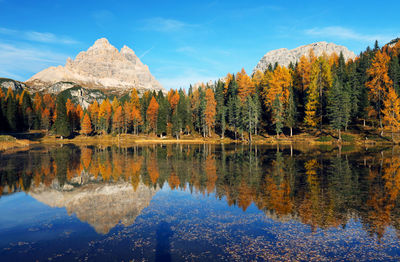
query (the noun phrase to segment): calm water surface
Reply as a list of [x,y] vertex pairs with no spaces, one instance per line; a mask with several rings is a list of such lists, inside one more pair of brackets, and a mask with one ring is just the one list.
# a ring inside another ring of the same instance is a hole
[[0,261],[130,261],[189,261],[308,260],[374,260],[391,261],[400,260],[400,190],[400,148],[366,149],[303,148],[196,145],[157,145],[126,147],[64,146],[40,146],[14,153],[0,153]]

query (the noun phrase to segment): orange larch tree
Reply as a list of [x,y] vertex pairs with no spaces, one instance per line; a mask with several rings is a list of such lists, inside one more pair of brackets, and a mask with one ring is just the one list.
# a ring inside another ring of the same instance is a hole
[[151,100],[146,113],[148,118],[151,130],[155,133],[157,129],[157,121],[159,105],[156,100],[154,96],[151,99]]
[[214,126],[215,122],[216,110],[216,102],[213,90],[210,88],[209,87],[206,91],[205,97],[206,101],[205,116],[205,121],[208,128],[208,135],[211,136],[211,131]]
[[174,111],[179,102],[180,97],[179,94],[177,90],[173,90],[171,89],[168,93],[168,101],[170,105],[171,109],[171,113],[172,115]]
[[100,128],[107,134],[110,126],[110,122],[112,113],[112,106],[110,102],[107,97],[107,99],[103,101],[99,108],[98,119]]
[[83,118],[81,129],[81,133],[87,136],[88,135],[92,132],[92,126],[90,118],[87,113],[86,113]]
[[124,123],[124,113],[122,107],[123,106],[118,106],[115,111],[113,116],[112,125],[114,132],[121,134],[123,129]]
[[247,74],[244,69],[243,67],[241,71],[242,72],[238,72],[236,78],[238,85],[238,95],[241,101],[244,102],[248,96],[255,94],[255,86],[252,80]]
[[99,106],[98,102],[96,100],[91,104],[89,105],[87,110],[89,114],[90,118],[95,130],[98,130],[98,122]]
[[290,88],[292,85],[292,76],[289,69],[282,67],[278,65],[272,74],[272,75],[267,86],[264,87],[263,93],[264,99],[264,103],[268,108],[272,108],[272,106],[277,96],[278,96],[282,104],[286,105],[288,101],[290,92]]
[[384,101],[383,100],[384,108],[382,111],[383,117],[383,124],[388,128],[391,130],[392,138],[393,141],[393,133],[399,131],[400,127],[400,99],[393,87],[390,87],[388,91]]
[[369,90],[370,99],[376,104],[376,110],[378,114],[378,118],[380,127],[382,128],[381,111],[382,105],[382,101],[387,91],[392,84],[392,80],[390,78],[388,74],[388,64],[391,58],[387,54],[378,50],[376,53],[371,65],[369,69],[368,68],[367,73],[372,79],[366,83],[366,86]]

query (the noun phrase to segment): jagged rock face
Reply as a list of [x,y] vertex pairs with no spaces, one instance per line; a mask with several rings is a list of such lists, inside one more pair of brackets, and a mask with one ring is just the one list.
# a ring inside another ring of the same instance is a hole
[[139,216],[143,209],[149,205],[151,200],[158,190],[140,183],[135,191],[130,183],[124,182],[119,182],[114,184],[104,183],[90,183],[77,187],[71,184],[65,184],[62,188],[56,185],[49,187],[42,185],[36,188],[31,189],[29,193],[32,197],[45,204],[52,207],[63,207],[67,209],[68,214],[75,214],[79,220],[89,223],[98,233],[106,234],[120,222],[125,226],[133,224],[137,216]]
[[301,46],[291,50],[284,48],[271,51],[265,54],[254,69],[253,72],[259,71],[263,72],[267,69],[269,64],[273,65],[277,62],[279,65],[287,67],[290,63],[294,64],[299,61],[300,57],[304,55],[308,56],[311,49],[317,57],[323,55],[324,53],[328,55],[335,53],[338,55],[342,52],[343,55],[346,61],[350,59],[354,59],[356,56],[354,53],[343,46],[337,45],[333,43],[321,42],[310,44],[309,45]]
[[143,64],[135,54],[133,50],[125,45],[120,51],[110,44],[107,39],[103,38],[98,40],[86,51],[81,52],[76,56],[75,60],[68,58],[65,66],[51,67],[44,70],[31,77],[26,83],[35,89],[44,90],[48,87],[58,82],[72,82],[88,88],[103,88],[112,91],[117,91],[121,93],[129,92],[133,87],[140,91],[151,90],[164,90],[160,84],[151,74],[147,66]]
[[0,88],[2,88],[7,89],[11,87],[12,91],[21,90],[25,88],[26,88],[26,86],[25,84],[18,81],[17,81],[10,79],[4,78],[0,78]]

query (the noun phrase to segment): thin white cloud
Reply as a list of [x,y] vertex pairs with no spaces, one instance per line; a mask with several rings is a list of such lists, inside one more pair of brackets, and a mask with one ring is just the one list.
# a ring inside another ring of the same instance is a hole
[[71,38],[64,36],[56,35],[52,33],[46,32],[29,31],[17,30],[6,28],[0,28],[0,34],[2,35],[6,35],[11,36],[15,38],[29,41],[45,43],[67,44],[78,44],[79,42]]
[[[68,55],[64,54],[41,49],[28,45],[18,45],[14,44],[12,45],[0,42],[0,71],[1,77],[7,77],[14,78],[19,77],[15,80],[26,80],[20,77],[29,77],[34,74],[50,66],[64,64]],[[22,73],[25,76],[21,76]]]
[[61,36],[61,37],[51,33],[44,33],[32,31],[28,32],[26,32],[25,35],[28,40],[45,43],[54,43],[71,44],[75,44],[79,43],[79,42],[73,39],[66,37]]
[[197,25],[194,25],[183,22],[178,20],[159,17],[154,17],[156,18],[146,19],[144,21],[144,25],[143,30],[148,30],[162,32],[166,33],[171,32],[175,32],[190,28],[197,27]]
[[142,53],[139,57],[141,59],[149,53],[150,53],[151,50],[154,49],[155,46],[152,46],[152,47]]
[[331,26],[329,27],[320,27],[322,28],[317,27],[306,30],[305,31],[306,34],[312,36],[325,37],[330,38],[330,37],[334,38],[338,38],[348,40],[353,40],[361,42],[373,42],[376,40],[385,43],[396,37],[396,34],[390,35],[386,35],[378,34],[374,35],[368,34],[363,34],[356,32],[353,30],[348,28],[337,26]]

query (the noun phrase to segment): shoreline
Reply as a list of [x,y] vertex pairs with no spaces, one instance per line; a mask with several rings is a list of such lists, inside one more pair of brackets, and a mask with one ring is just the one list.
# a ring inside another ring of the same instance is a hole
[[[313,136],[303,133],[290,137],[282,136],[278,138],[275,136],[254,136],[251,143],[247,140],[235,140],[228,138],[221,138],[217,136],[209,137],[205,138],[200,136],[192,135],[184,135],[179,139],[168,137],[161,138],[154,135],[134,135],[130,134],[114,135],[105,135],[87,136],[79,135],[73,138],[66,138],[62,139],[53,135],[48,135],[43,132],[33,132],[23,134],[14,134],[0,135],[0,153],[12,149],[21,149],[29,147],[30,145],[47,144],[66,144],[89,145],[138,145],[161,144],[202,144],[227,145],[231,144],[244,145],[292,145],[319,146],[352,146],[365,147],[388,146],[393,146],[399,144],[381,138],[380,141],[370,139],[368,140],[362,140],[355,134],[348,135],[353,139],[350,141],[340,141],[331,138],[329,141],[322,141],[321,137]],[[27,136],[32,135],[37,138],[32,140],[15,138],[14,136],[21,137],[25,135]],[[37,137],[38,134],[44,135],[41,137]]]

